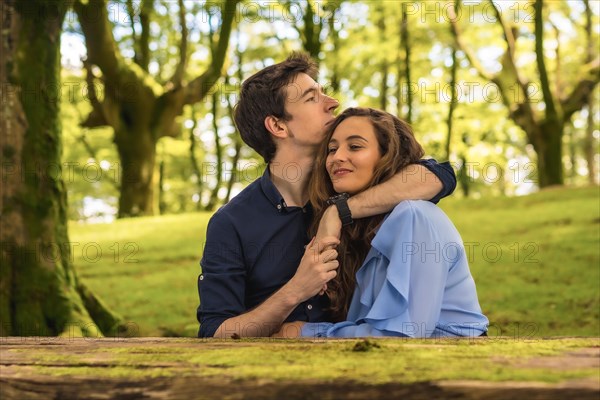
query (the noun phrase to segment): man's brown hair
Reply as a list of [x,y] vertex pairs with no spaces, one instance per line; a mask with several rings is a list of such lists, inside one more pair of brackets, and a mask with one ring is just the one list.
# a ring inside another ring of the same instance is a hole
[[244,142],[262,156],[267,163],[271,161],[275,154],[276,146],[270,133],[265,126],[266,117],[271,116],[285,120],[291,119],[291,115],[286,112],[285,107],[286,94],[285,87],[294,80],[298,74],[305,73],[315,80],[319,71],[316,64],[306,53],[293,53],[283,62],[264,68],[244,81],[240,91],[239,100],[234,109],[234,120]]

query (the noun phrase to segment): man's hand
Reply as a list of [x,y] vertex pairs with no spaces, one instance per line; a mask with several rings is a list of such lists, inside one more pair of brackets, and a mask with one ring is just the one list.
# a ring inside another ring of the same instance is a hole
[[307,246],[305,252],[295,275],[286,285],[289,290],[297,296],[297,302],[300,303],[316,295],[323,289],[325,284],[337,275],[336,269],[338,268],[339,264],[337,260],[338,253],[335,249],[339,243],[339,239],[335,237],[326,237],[318,241],[315,237]]
[[282,324],[281,328],[278,332],[274,333],[271,337],[282,338],[296,338],[301,336],[301,330],[305,322],[299,321],[291,322]]

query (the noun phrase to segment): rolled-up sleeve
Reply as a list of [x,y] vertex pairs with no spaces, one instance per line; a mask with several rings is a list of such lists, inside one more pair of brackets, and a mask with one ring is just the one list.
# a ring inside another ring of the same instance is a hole
[[208,224],[203,256],[200,262],[202,271],[198,279],[198,289],[200,300],[200,304],[197,311],[197,317],[200,324],[198,337],[212,337],[221,324],[228,319],[239,315],[245,312],[245,293],[246,271],[243,260],[242,245],[239,236],[229,218],[228,214],[216,212]]
[[456,187],[457,182],[455,173],[449,162],[438,163],[435,159],[423,159],[419,161],[419,163],[435,174],[442,183],[443,187],[441,191],[429,201],[436,204],[443,198],[452,194]]

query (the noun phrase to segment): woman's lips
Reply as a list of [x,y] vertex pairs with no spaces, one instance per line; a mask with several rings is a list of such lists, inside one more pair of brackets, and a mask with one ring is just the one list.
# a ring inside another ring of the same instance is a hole
[[352,171],[345,169],[337,169],[339,170],[335,170],[333,174],[334,176],[338,177],[346,175],[352,172]]

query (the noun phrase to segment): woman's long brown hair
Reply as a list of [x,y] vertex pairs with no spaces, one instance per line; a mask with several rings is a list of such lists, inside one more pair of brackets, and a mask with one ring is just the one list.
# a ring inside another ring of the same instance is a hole
[[[326,169],[326,162],[329,143],[337,126],[346,119],[352,117],[367,117],[374,128],[379,145],[381,157],[375,168],[373,177],[368,187],[376,185],[389,179],[406,166],[417,162],[424,154],[422,147],[416,140],[410,126],[405,122],[386,112],[369,108],[348,108],[338,116],[328,129],[326,137],[318,153],[309,186],[310,200],[314,208],[314,219],[311,228],[312,237],[316,234],[321,218],[327,207],[326,200],[336,194]],[[356,285],[355,275],[368,254],[372,240],[380,223],[384,219],[384,214],[355,220],[353,224],[342,228],[341,237],[341,242],[337,249],[340,266],[336,277],[328,283],[327,293],[331,306],[329,311],[334,321],[340,321],[345,320],[354,289]]]

